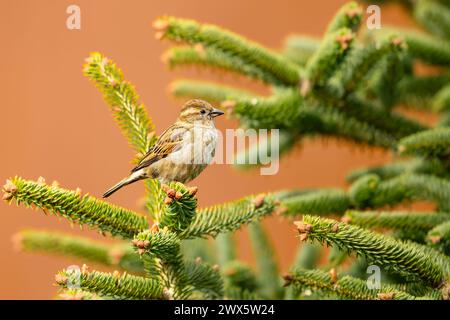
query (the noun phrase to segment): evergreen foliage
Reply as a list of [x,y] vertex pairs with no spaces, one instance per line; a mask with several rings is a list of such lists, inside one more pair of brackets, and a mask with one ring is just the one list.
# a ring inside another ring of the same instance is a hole
[[[21,204],[67,219],[72,224],[84,225],[116,238],[113,245],[64,234],[34,230],[21,231],[15,238],[16,245],[24,251],[57,254],[120,270],[111,274],[86,268],[61,270],[55,277],[63,299],[332,299],[448,299],[450,295],[450,165],[449,160],[450,78],[449,1],[403,1],[406,9],[425,29],[414,31],[385,26],[373,33],[361,29],[364,8],[353,1],[345,5],[334,16],[321,39],[295,34],[288,37],[280,53],[218,26],[169,16],[154,21],[156,37],[179,44],[168,49],[162,60],[172,68],[188,65],[216,68],[254,79],[271,88],[268,96],[247,90],[206,81],[179,79],[170,84],[170,92],[177,97],[203,98],[221,107],[244,128],[265,129],[280,129],[280,153],[284,155],[305,139],[318,137],[342,139],[364,147],[376,147],[406,158],[368,168],[357,169],[348,175],[349,186],[345,191],[337,188],[290,190],[247,196],[231,202],[204,208],[197,207],[197,189],[173,181],[164,186],[154,180],[146,180],[146,215],[119,207],[76,190],[66,190],[53,183],[49,186],[41,177],[36,181],[15,177],[8,179],[3,188],[5,202]],[[99,53],[92,53],[82,71],[99,89],[124,135],[140,157],[156,142],[155,127],[136,91],[114,62]],[[282,277],[273,246],[261,220],[270,215],[303,219],[295,224],[302,242],[287,275]],[[233,232],[247,225],[257,268],[252,268],[238,259]],[[437,113],[438,124],[428,125],[407,116],[399,106]],[[377,289],[368,288],[366,270],[370,263],[382,268],[381,286]],[[398,210],[391,207],[424,200],[435,206],[424,212]],[[258,153],[259,148],[270,148],[271,141],[247,148],[236,156],[236,164]],[[418,74],[415,69],[416,61],[432,65],[437,69],[432,75]],[[323,245],[332,246],[326,263],[322,264]]]

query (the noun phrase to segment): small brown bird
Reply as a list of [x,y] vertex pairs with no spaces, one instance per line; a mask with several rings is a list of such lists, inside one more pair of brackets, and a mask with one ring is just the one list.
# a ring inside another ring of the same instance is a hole
[[134,182],[148,178],[158,179],[162,183],[167,183],[171,181],[177,181],[185,184],[198,176],[212,160],[214,157],[218,136],[214,123],[214,118],[225,113],[214,108],[207,102],[195,99],[185,103],[176,122],[162,133],[156,142],[138,164],[135,168],[133,168],[130,175],[115,185],[103,194],[104,199],[121,188]]

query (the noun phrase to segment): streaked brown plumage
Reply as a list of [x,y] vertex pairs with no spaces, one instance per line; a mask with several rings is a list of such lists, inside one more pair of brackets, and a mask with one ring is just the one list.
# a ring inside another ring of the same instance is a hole
[[107,197],[124,186],[143,179],[150,178],[158,179],[162,183],[166,183],[172,181],[176,181],[186,183],[198,176],[203,170],[213,159],[217,141],[217,133],[215,128],[213,118],[223,114],[223,112],[212,107],[208,102],[196,99],[185,103],[176,122],[162,133],[154,145],[141,160],[136,167],[132,169],[131,174],[104,193],[103,197]]

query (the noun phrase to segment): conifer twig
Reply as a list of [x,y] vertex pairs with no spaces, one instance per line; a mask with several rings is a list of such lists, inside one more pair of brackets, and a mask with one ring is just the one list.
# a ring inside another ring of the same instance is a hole
[[326,32],[326,34],[332,33],[342,28],[347,28],[355,32],[357,31],[360,25],[363,14],[362,8],[359,4],[354,1],[351,1],[342,6],[339,10],[334,16],[328,25]]
[[97,241],[94,241],[89,239],[51,231],[31,230],[24,230],[14,236],[14,240],[15,244],[21,251],[47,253],[79,258],[89,262],[102,264],[108,266],[112,266],[121,268],[130,271],[142,273],[143,269],[142,262],[129,244],[118,244],[112,245]]
[[450,128],[435,128],[429,130],[423,131],[404,138],[400,140],[398,145],[398,149],[401,154],[408,155],[415,154],[419,156],[446,158],[450,155]]
[[210,236],[215,237],[220,233],[234,231],[241,227],[244,224],[250,223],[270,214],[277,208],[274,199],[269,195],[260,195],[247,197],[237,201],[202,209],[198,211],[189,227],[182,232],[179,236],[183,239],[188,239],[198,237],[205,237]]
[[394,230],[413,231],[427,231],[440,224],[450,220],[450,216],[448,213],[428,212],[389,211],[364,211],[348,210],[343,218],[343,221],[363,227],[368,228],[389,228]]
[[160,276],[165,286],[172,289],[174,298],[180,299],[189,297],[191,290],[187,273],[186,275],[185,265],[181,255],[180,244],[180,240],[175,233],[171,232],[166,228],[161,230],[147,230],[140,233],[133,239],[133,243],[136,249],[137,253],[143,256],[147,259],[156,259],[157,263],[156,267],[157,267],[160,273]]
[[123,132],[135,149],[142,155],[146,153],[156,140],[154,125],[148,115],[144,105],[139,103],[139,98],[133,86],[125,80],[122,71],[117,67],[115,63],[98,52],[93,52],[86,61],[83,71],[85,75],[92,81],[103,94],[106,101],[110,106],[114,116]]
[[405,39],[408,46],[408,50],[412,57],[419,59],[427,63],[445,66],[450,64],[450,43],[443,41],[439,38],[428,34],[410,31],[401,28],[383,27],[380,32],[383,37],[390,34],[396,34]]
[[347,194],[343,191],[336,189],[331,189],[327,190],[325,189],[301,195],[292,197],[282,201],[282,205],[288,210],[283,214],[287,215],[308,214],[316,214],[320,215],[324,214],[343,213],[350,207],[350,200]]
[[419,0],[415,2],[414,11],[414,17],[426,28],[432,33],[445,39],[450,38],[450,8],[442,4],[437,1]]
[[257,288],[258,290],[258,283],[255,275],[249,266],[239,261],[235,260],[226,264],[222,269],[222,274],[224,278],[226,294],[227,297],[233,299],[255,299]]
[[302,66],[306,64],[308,60],[314,53],[318,48],[320,44],[320,40],[312,37],[300,35],[292,35],[288,36],[284,42],[283,55],[287,58],[296,63]]
[[269,76],[278,79],[276,84],[295,85],[299,82],[299,74],[296,66],[277,53],[271,51],[254,42],[252,42],[236,34],[213,25],[205,24],[201,24],[193,20],[182,19],[166,16],[158,19],[154,23],[158,38],[167,38],[174,41],[181,41],[192,45],[197,44],[201,44],[206,48],[211,48],[222,51],[223,53],[240,60],[244,63],[258,69]]
[[383,180],[389,179],[400,175],[404,173],[408,173],[425,174],[443,177],[448,176],[447,168],[437,159],[425,159],[415,158],[407,161],[397,161],[390,163],[377,166],[362,168],[351,171],[345,179],[349,182],[353,182],[362,177],[369,174],[375,174]]
[[367,258],[372,262],[380,266],[386,267],[400,273],[405,272],[418,277],[433,287],[438,287],[449,280],[450,261],[448,257],[441,255],[427,247],[412,243],[404,243],[383,235],[374,233],[363,229],[359,227],[324,218],[305,215],[302,222],[296,222],[301,239],[315,240],[331,245],[335,245],[344,250],[354,251],[358,254]]
[[257,79],[269,84],[274,83],[278,83],[279,81],[273,74],[265,72],[253,65],[249,64],[237,57],[211,47],[204,47],[200,43],[192,47],[174,47],[165,52],[163,59],[165,63],[169,65],[170,68],[193,65],[215,68],[221,70],[225,70],[244,75],[254,79]]
[[88,271],[85,264],[81,270],[69,269],[59,272],[55,277],[56,283],[62,288],[78,287],[83,290],[103,296],[121,299],[166,299],[170,298],[164,293],[164,289],[158,281],[156,280],[130,275],[125,273],[121,274],[118,272],[110,273],[106,273],[95,271]]
[[368,289],[366,281],[365,281],[349,276],[340,277],[339,275],[335,278],[327,272],[319,270],[308,270],[297,268],[291,273],[285,276],[286,286],[303,287],[307,287],[338,295],[347,299],[364,300],[412,300],[416,297],[388,285],[382,285],[380,289]]
[[49,186],[42,182],[36,182],[23,179],[19,177],[14,177],[6,183],[3,188],[5,201],[10,201],[14,199],[18,204],[23,203],[27,206],[39,208],[43,210],[46,214],[51,213],[68,219],[81,225],[86,224],[93,228],[97,229],[101,232],[108,232],[114,236],[118,235],[125,238],[131,238],[136,234],[148,227],[148,223],[145,217],[130,210],[119,207],[97,199],[87,194],[83,196],[80,191],[71,191],[55,186]]
[[189,283],[193,286],[195,291],[199,291],[204,295],[203,298],[210,299],[223,299],[224,293],[224,282],[218,270],[217,265],[211,266],[208,264],[204,263],[200,260],[187,262],[185,265],[185,271],[187,275]]
[[450,243],[450,222],[446,221],[438,225],[434,228],[428,232],[427,239],[426,239],[428,243],[435,246],[437,245],[444,246],[448,246]]

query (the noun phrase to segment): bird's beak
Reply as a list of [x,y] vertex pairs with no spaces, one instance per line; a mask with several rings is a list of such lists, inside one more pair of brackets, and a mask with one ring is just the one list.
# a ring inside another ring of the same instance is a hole
[[214,109],[209,113],[212,118],[213,116],[213,118],[224,114],[224,112],[218,109]]

